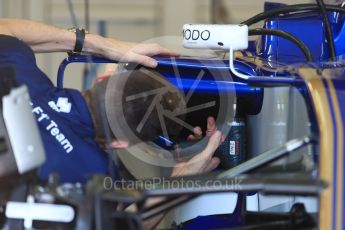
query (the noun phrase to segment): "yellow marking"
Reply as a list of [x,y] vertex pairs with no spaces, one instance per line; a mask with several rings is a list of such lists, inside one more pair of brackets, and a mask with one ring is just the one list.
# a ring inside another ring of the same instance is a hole
[[339,102],[337,98],[336,91],[334,87],[334,85],[328,73],[324,73],[323,75],[325,78],[327,82],[330,91],[333,107],[335,113],[335,117],[337,130],[337,172],[336,178],[337,182],[336,201],[335,206],[336,204],[336,217],[337,215],[336,229],[343,230],[343,198],[342,200],[343,192],[343,176],[344,176],[342,172],[343,168],[343,153],[344,155],[343,148],[343,123],[339,107]]
[[321,78],[317,74],[315,69],[307,68],[303,68],[299,70],[301,75],[307,82],[307,86],[311,96],[314,106],[317,118],[317,121],[320,132],[320,149],[319,168],[319,172],[320,178],[324,180],[328,183],[328,187],[320,194],[320,202],[319,207],[321,207],[319,211],[319,229],[326,230],[332,229],[332,218],[333,214],[332,209],[332,199],[333,185],[332,181],[333,177],[333,152],[334,148],[333,143],[333,126],[331,118],[330,109],[329,103],[328,103],[326,91]]

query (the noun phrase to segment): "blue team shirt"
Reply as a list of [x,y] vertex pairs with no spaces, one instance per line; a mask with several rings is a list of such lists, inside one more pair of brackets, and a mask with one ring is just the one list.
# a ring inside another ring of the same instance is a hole
[[109,163],[107,155],[97,144],[94,140],[95,134],[91,116],[84,100],[80,92],[72,89],[68,89],[58,90],[49,79],[37,66],[34,54],[30,47],[21,41],[14,37],[4,35],[0,35],[0,66],[14,66],[17,81],[27,86],[31,98],[32,112],[35,114],[46,153],[47,159],[40,169],[39,175],[42,179],[46,179],[50,173],[56,172],[60,174],[61,182],[79,182],[83,183],[94,174],[108,174]]

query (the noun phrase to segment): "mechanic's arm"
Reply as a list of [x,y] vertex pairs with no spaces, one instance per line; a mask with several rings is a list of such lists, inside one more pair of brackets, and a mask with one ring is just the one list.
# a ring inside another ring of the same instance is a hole
[[[29,45],[36,52],[65,52],[73,50],[75,43],[76,37],[75,33],[61,28],[34,21],[19,19],[0,19],[0,34],[10,35],[16,37]],[[177,55],[173,52],[156,44],[138,44],[107,38],[94,34],[86,34],[86,36],[82,52],[104,57],[113,60],[120,60],[124,62],[135,62],[150,67],[155,67],[157,64],[155,60],[150,57],[151,56],[159,54],[168,55]]]
[[213,135],[211,136],[205,149],[200,153],[196,155],[188,161],[179,163],[173,168],[171,177],[201,174],[212,171],[214,169],[218,166],[220,162],[219,158],[214,156],[214,152],[219,146],[221,142],[222,136],[220,132],[221,131],[215,131]]
[[[214,153],[222,141],[224,141],[224,137],[217,129],[215,121],[213,117],[209,117],[207,120],[207,128],[206,135],[210,137],[210,138],[206,147],[203,151],[192,158],[188,161],[179,163],[173,168],[171,176],[174,177],[178,176],[182,176],[205,173],[211,171],[217,167],[220,162],[219,158],[214,157]],[[165,212],[144,221],[144,229],[154,229],[164,217],[167,213]],[[195,128],[194,135],[190,135],[188,139],[194,140],[201,139],[202,132],[200,135],[201,129],[198,127]],[[149,199],[146,205],[149,206],[153,205],[163,200],[163,198],[156,198],[154,199]]]

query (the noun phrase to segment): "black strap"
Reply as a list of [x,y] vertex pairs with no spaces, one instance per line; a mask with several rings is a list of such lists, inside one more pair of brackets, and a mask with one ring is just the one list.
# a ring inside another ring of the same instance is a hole
[[72,56],[79,56],[81,53],[83,48],[85,37],[85,29],[75,28],[76,38],[75,46],[74,47],[73,51],[69,52],[69,55]]

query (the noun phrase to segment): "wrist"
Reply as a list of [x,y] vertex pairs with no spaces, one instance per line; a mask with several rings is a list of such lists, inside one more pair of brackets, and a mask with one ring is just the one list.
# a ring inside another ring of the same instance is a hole
[[85,35],[85,39],[84,43],[83,52],[84,52],[95,55],[100,55],[104,54],[104,50],[102,47],[104,42],[104,38],[99,35],[90,33],[89,33]]

